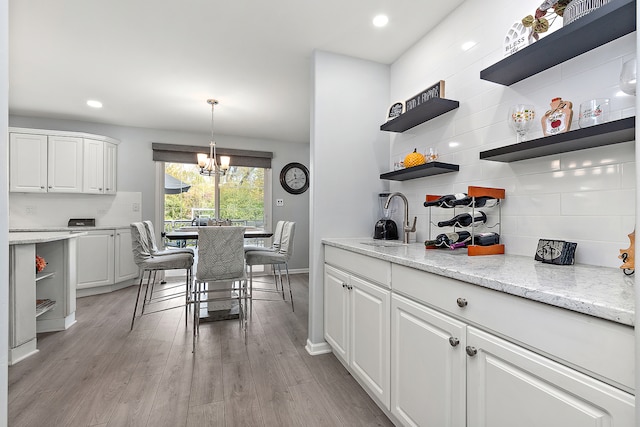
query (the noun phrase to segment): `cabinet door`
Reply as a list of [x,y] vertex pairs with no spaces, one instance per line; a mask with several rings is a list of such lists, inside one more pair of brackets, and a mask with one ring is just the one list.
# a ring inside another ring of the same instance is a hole
[[468,427],[540,427],[634,426],[634,396],[612,387],[551,360],[474,328],[468,326],[467,341],[468,349],[475,356],[468,356],[467,371]]
[[102,194],[104,191],[104,142],[90,139],[84,139],[83,182],[83,193]]
[[437,427],[456,427],[465,425],[466,403],[465,349],[466,343],[466,325],[450,317],[395,294],[392,298],[391,393],[391,412],[406,426]]
[[138,277],[138,266],[135,264],[132,249],[132,238],[130,229],[116,229],[115,254],[115,283]]
[[388,410],[390,406],[390,308],[391,292],[357,277],[350,276],[350,291],[351,326],[350,335],[350,364],[354,375],[359,377],[364,384],[383,404]]
[[104,142],[104,194],[115,194],[117,191],[117,145],[109,142]]
[[89,234],[78,238],[77,247],[78,271],[78,289],[89,288],[99,286],[110,285],[114,283],[114,230],[106,230],[102,231],[90,231]]
[[348,275],[332,267],[325,265],[324,278],[324,328],[325,338],[332,348],[335,355],[345,363],[349,364],[349,355],[348,350],[349,340],[348,291],[346,287],[349,279]]
[[83,173],[83,138],[75,137],[48,136],[48,192],[79,193],[83,191],[82,179]]
[[15,192],[47,192],[47,135],[34,135],[28,134],[10,133],[9,161],[10,177],[10,191]]

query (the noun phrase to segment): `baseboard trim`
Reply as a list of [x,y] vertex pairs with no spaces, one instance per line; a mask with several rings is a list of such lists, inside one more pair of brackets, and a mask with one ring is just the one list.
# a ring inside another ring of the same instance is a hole
[[313,343],[308,340],[305,348],[310,355],[314,356],[323,354],[332,353],[332,349],[327,342]]

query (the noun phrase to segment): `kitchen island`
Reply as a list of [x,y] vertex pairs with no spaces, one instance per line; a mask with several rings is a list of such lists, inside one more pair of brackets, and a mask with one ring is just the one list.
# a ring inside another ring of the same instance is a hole
[[[9,366],[37,352],[36,333],[47,332],[65,330],[75,323],[77,271],[77,238],[87,234],[83,232],[54,231],[50,232],[9,232]],[[41,272],[36,273],[35,263],[36,255],[43,257],[47,264]]]
[[399,425],[480,426],[516,425],[518,418],[527,417],[533,425],[595,425],[608,422],[632,426],[634,417],[634,281],[618,269],[582,265],[560,266],[538,263],[531,257],[504,255],[469,257],[465,250],[426,250],[422,243],[405,245],[398,242],[337,238],[324,240],[324,312],[325,338],[338,358],[385,412]]

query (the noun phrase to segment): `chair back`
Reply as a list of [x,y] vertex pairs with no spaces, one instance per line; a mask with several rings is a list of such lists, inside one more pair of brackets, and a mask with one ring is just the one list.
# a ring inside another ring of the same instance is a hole
[[149,220],[143,221],[143,222],[148,238],[149,244],[149,248],[151,252],[151,253],[158,252],[158,247],[156,243],[156,238],[154,230],[153,223]]
[[135,262],[138,266],[143,263],[151,257],[151,253],[146,228],[142,222],[135,222],[130,224],[132,243],[132,250]]
[[280,248],[282,235],[283,228],[286,221],[281,221],[276,222],[276,226],[274,231],[273,238],[272,249],[276,250],[277,252]]
[[281,238],[280,247],[278,253],[284,256],[285,260],[288,261],[291,257],[293,253],[294,240],[295,226],[296,222],[287,221],[283,226]]
[[229,279],[236,279],[244,277],[245,268],[244,261],[244,237],[245,227],[227,226],[218,226],[214,227],[203,227],[198,229],[198,261],[197,266],[196,279],[200,281],[211,281]]

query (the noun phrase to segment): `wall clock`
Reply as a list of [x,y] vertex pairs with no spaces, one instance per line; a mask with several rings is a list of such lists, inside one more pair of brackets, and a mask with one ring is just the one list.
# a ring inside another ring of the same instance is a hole
[[280,182],[283,188],[288,192],[292,194],[303,194],[309,187],[309,171],[302,163],[292,162],[283,167],[280,174]]

